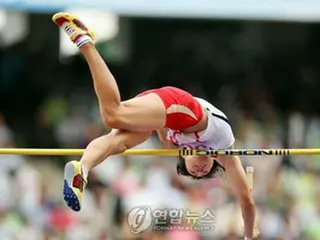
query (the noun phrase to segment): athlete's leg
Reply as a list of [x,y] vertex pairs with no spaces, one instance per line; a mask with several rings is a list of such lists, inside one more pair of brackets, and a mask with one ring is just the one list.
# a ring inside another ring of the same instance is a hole
[[96,139],[89,143],[85,151],[80,160],[80,161],[86,170],[89,171],[98,165],[102,162],[108,157],[112,155],[118,154],[123,152],[127,149],[129,149],[147,140],[151,136],[152,132],[135,132],[119,130],[112,130],[112,132],[107,135],[102,136]]
[[65,167],[64,178],[64,189],[63,191],[64,199],[69,207],[78,212],[81,208],[81,203],[84,191],[86,184],[88,171],[89,171],[103,161],[108,157],[112,155],[121,153],[127,149],[135,146],[143,142],[150,137],[152,132],[134,132],[118,130],[113,130],[110,134],[100,137],[92,141],[87,147],[80,161],[74,161],[67,163]]
[[139,98],[135,98],[121,103],[118,87],[114,78],[107,66],[92,43],[88,43],[83,45],[80,49],[88,64],[92,75],[95,91],[99,101],[100,109],[103,120],[109,127],[114,128],[130,130],[142,129],[143,130],[153,130],[164,126],[166,120],[165,107],[161,99],[155,94],[146,95]]
[[106,125],[112,128],[130,130],[134,130],[138,129],[143,130],[151,130],[158,129],[164,126],[166,120],[165,107],[161,99],[156,94],[152,94],[140,97],[144,99],[132,99],[129,101],[122,103],[117,84],[112,74],[93,44],[94,37],[92,32],[88,29],[79,21],[77,17],[67,13],[54,14],[53,18],[54,22],[62,28],[69,35],[71,40],[76,43],[86,60],[89,66],[93,81],[95,90],[99,103],[101,115]]

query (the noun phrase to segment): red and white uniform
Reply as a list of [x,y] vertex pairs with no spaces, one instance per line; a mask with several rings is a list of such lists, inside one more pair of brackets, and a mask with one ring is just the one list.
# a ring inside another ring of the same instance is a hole
[[[203,99],[194,97],[189,93],[183,90],[173,87],[164,87],[162,88],[149,90],[137,95],[140,96],[155,92],[162,100],[166,109],[167,118],[165,126],[168,130],[167,135],[167,139],[175,145],[183,147],[208,150],[213,149],[227,149],[234,143],[235,139],[230,125],[227,118],[224,113],[205,100]],[[203,108],[206,111],[208,118],[207,128],[201,132],[189,133],[184,133],[183,130],[196,125],[203,119]]]
[[168,129],[167,135],[167,139],[174,144],[183,147],[198,149],[208,150],[221,149],[226,149],[230,147],[234,143],[235,139],[231,128],[224,113],[205,100],[199,98],[195,98],[206,111],[208,116],[208,121],[207,128],[201,132],[189,133],[185,133],[175,130]]

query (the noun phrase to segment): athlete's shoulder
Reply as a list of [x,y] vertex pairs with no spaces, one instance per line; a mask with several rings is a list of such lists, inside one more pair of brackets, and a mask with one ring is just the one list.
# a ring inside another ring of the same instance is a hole
[[199,102],[200,102],[201,105],[213,105],[211,103],[204,99],[199,97],[193,97]]
[[202,106],[212,113],[220,115],[226,118],[226,117],[225,113],[218,108],[213,105],[213,104],[202,98],[196,97],[194,97],[200,104]]
[[213,104],[206,100],[202,98],[196,97],[193,98],[196,99],[200,104],[201,105],[206,108],[208,109],[209,107],[209,109],[214,108],[216,108]]

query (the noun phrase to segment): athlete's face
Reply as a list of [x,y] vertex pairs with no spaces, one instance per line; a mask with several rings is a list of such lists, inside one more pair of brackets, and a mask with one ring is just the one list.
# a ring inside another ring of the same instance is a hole
[[196,177],[200,177],[205,175],[209,173],[213,165],[213,159],[208,156],[187,156],[183,159],[185,159],[185,164],[188,172],[192,175]]

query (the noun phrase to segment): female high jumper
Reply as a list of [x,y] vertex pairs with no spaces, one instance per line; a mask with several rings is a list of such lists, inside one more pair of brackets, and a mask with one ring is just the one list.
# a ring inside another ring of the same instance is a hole
[[[121,101],[117,84],[112,74],[94,46],[95,37],[93,32],[89,29],[75,16],[68,13],[58,13],[53,16],[53,21],[68,34],[72,42],[76,44],[88,63],[92,77],[95,91],[98,99],[101,116],[106,126],[113,129],[110,133],[93,140],[86,148],[80,161],[72,161],[66,164],[64,175],[64,187],[63,191],[64,199],[69,207],[75,211],[80,211],[83,192],[87,183],[88,172],[112,155],[119,154],[147,140],[151,135],[153,131],[157,131],[160,141],[180,147],[209,150],[214,149],[225,149],[232,148],[235,141],[232,130],[224,113],[219,110],[204,99],[194,97],[186,91],[170,86],[146,91],[139,94],[134,98],[125,101]],[[246,180],[246,176],[239,157],[226,155],[213,157],[205,156],[192,156],[180,157],[177,166],[177,173],[197,179],[212,178],[220,171],[225,172],[241,207],[244,224],[245,239],[252,239],[257,232],[255,228],[255,204]]]

